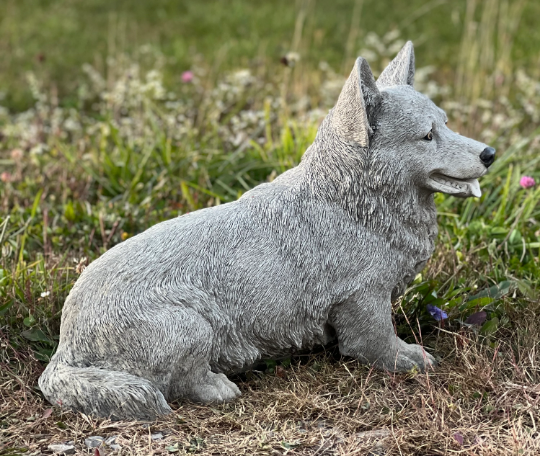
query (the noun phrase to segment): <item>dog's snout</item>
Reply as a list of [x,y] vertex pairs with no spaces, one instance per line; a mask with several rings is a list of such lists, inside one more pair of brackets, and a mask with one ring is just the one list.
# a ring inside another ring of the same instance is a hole
[[490,147],[486,147],[482,152],[480,155],[480,159],[485,166],[488,167],[494,162],[495,153],[496,151],[494,148]]

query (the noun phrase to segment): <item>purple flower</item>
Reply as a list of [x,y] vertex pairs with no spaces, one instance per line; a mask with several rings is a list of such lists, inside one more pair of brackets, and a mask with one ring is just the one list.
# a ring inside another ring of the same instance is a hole
[[187,83],[193,82],[192,81],[194,76],[192,71],[184,71],[181,76],[181,78],[182,82]]
[[520,183],[521,187],[525,188],[525,189],[529,188],[534,187],[536,183],[534,178],[530,176],[524,176],[520,179]]
[[446,312],[436,306],[429,304],[425,306],[428,312],[436,321],[440,321],[448,318],[448,316]]

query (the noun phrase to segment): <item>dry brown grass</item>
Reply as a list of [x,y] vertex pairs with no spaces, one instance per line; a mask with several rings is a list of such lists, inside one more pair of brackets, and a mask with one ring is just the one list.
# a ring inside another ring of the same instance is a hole
[[[431,455],[454,454],[477,455],[539,455],[540,451],[540,331],[532,308],[529,314],[516,315],[516,330],[491,341],[481,340],[470,330],[452,333],[443,330],[429,340],[436,352],[445,356],[437,370],[428,374],[409,373],[399,375],[375,371],[354,361],[340,358],[334,348],[318,354],[296,358],[290,368],[277,367],[277,372],[261,374],[256,373],[236,379],[243,393],[243,397],[233,403],[217,406],[178,404],[170,416],[152,423],[115,422],[95,419],[55,408],[49,416],[49,405],[36,390],[37,378],[44,367],[28,353],[18,353],[9,346],[4,334],[1,380],[0,433],[0,455],[31,454],[50,454],[48,444],[74,441],[80,454],[90,453],[84,446],[84,438],[93,435],[118,436],[117,441],[123,448],[114,453],[125,455],[183,454],[194,453],[202,455],[264,455],[279,454],[302,455]],[[164,435],[164,439],[152,441],[150,435],[159,432]],[[463,444],[458,443],[459,435],[463,437]]]

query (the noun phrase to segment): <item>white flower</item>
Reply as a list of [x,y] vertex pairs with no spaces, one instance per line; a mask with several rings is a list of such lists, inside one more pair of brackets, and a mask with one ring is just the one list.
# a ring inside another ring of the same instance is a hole
[[50,291],[45,291],[41,293],[41,297],[46,297],[50,295]]

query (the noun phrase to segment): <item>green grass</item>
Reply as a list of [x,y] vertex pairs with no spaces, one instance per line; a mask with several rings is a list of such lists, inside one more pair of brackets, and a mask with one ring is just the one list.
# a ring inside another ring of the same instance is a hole
[[[257,62],[265,62],[269,71],[278,71],[279,58],[293,46],[296,22],[302,26],[298,48],[306,65],[311,69],[316,68],[320,61],[326,61],[341,72],[364,45],[365,33],[373,31],[381,36],[394,29],[400,30],[403,37],[414,40],[418,50],[418,66],[434,65],[439,69],[441,79],[448,77],[457,66],[460,55],[460,40],[469,24],[466,13],[468,4],[475,6],[473,20],[479,22],[480,29],[496,35],[488,39],[497,42],[501,32],[489,14],[484,22],[483,11],[500,3],[501,8],[511,1],[479,2],[472,1],[412,0],[407,2],[370,0],[300,1],[274,0],[270,2],[230,0],[225,8],[219,0],[191,1],[161,0],[134,2],[127,0],[106,1],[102,0],[4,0],[0,6],[0,89],[5,95],[4,105],[17,110],[29,107],[33,102],[24,77],[26,72],[33,71],[49,84],[53,84],[61,95],[61,103],[69,104],[76,89],[83,63],[91,63],[103,70],[107,67],[106,58],[124,52],[144,61],[144,47],[158,50],[165,58],[165,79],[171,86],[178,85],[180,73],[202,59],[211,69],[213,79],[223,71]],[[514,62],[522,66],[532,68],[537,66],[537,50],[540,46],[540,31],[536,19],[540,13],[540,4],[528,0],[521,16],[512,53]]]
[[[490,404],[510,381],[531,387],[540,382],[538,351],[538,285],[540,274],[540,187],[521,189],[520,178],[528,174],[540,182],[540,133],[536,128],[540,102],[536,51],[540,44],[540,30],[534,22],[540,11],[538,2],[421,2],[320,2],[227,2],[135,2],[6,0],[1,4],[0,50],[3,56],[0,73],[1,105],[9,109],[0,112],[0,332],[5,408],[0,410],[0,429],[12,444],[23,445],[14,430],[21,419],[45,406],[34,390],[36,377],[57,346],[62,303],[84,266],[117,243],[163,220],[200,208],[236,200],[242,193],[296,165],[315,136],[318,122],[335,100],[335,93],[359,48],[371,50],[373,67],[379,71],[399,37],[368,39],[368,31],[382,36],[395,29],[416,41],[417,66],[435,65],[433,98],[448,110],[451,126],[498,148],[497,160],[481,183],[483,197],[464,201],[438,194],[439,240],[431,262],[395,306],[397,333],[410,340],[421,336],[428,346],[439,348],[448,377],[459,371],[464,376],[451,386],[467,392],[496,356],[500,369],[490,374]],[[489,411],[480,412],[468,395],[461,406],[470,426],[488,422],[504,436],[517,421],[537,440],[529,410],[524,407],[503,422]],[[341,375],[338,385],[372,375],[358,366],[351,375],[346,364],[315,358],[329,377]],[[415,432],[427,439],[428,431],[411,416],[403,421],[415,431],[401,443],[413,448]],[[335,405],[352,430],[359,408],[339,409],[340,385]],[[427,303],[442,307],[450,318],[437,324],[426,310]],[[288,373],[302,379],[298,387],[314,392],[306,367]],[[293,69],[278,62],[287,51],[297,51],[302,59]],[[477,328],[464,323],[468,316],[485,310],[487,320]],[[503,36],[497,33],[518,16],[522,21],[514,34]],[[258,395],[263,382],[248,380],[243,392]],[[189,68],[196,74],[193,83],[181,84],[180,73]],[[434,438],[429,445],[434,454],[450,445]],[[534,454],[525,436],[513,448]],[[378,378],[377,395],[388,386],[384,376]],[[451,432],[443,424],[428,434]],[[524,7],[512,13],[504,9],[509,4]],[[440,392],[441,403],[457,400]],[[486,431],[500,448],[496,431]],[[246,426],[238,409],[237,426]],[[399,421],[379,421],[399,428]],[[325,391],[310,406],[325,400]],[[451,388],[442,381],[439,392]],[[414,394],[406,384],[402,394]],[[66,424],[75,433],[75,420]],[[420,77],[417,85],[428,88]]]

